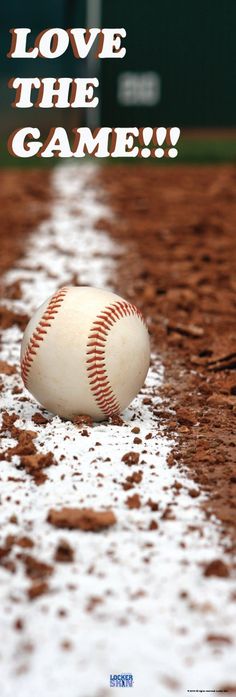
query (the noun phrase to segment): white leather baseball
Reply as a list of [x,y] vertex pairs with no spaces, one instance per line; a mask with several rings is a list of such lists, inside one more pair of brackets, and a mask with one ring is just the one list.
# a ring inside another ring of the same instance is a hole
[[130,403],[143,385],[150,364],[150,348],[148,332],[141,313],[136,307],[117,295],[104,290],[90,287],[67,287],[58,291],[41,305],[36,311],[27,326],[23,338],[21,352],[21,367],[24,384],[40,404],[50,411],[62,417],[71,418],[81,414],[87,414],[97,421],[107,419],[110,415],[122,412]]

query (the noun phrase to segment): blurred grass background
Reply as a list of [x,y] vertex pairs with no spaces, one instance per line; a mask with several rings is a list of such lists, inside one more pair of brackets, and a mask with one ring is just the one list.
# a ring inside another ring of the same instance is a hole
[[[177,145],[178,155],[175,159],[165,157],[161,159],[153,158],[144,159],[140,158],[111,158],[97,159],[97,163],[114,165],[118,162],[122,161],[131,167],[134,163],[142,167],[147,163],[157,166],[175,166],[181,164],[207,164],[236,163],[236,132],[228,135],[219,132],[210,134],[204,134],[204,131],[196,136],[189,133],[185,134],[183,130]],[[46,168],[53,167],[67,160],[58,158],[43,159],[35,157],[27,159],[13,157],[8,152],[6,145],[2,143],[0,151],[0,167],[20,167],[27,168],[31,167]],[[72,157],[70,161],[78,164],[82,164],[90,158],[87,157],[79,160]]]

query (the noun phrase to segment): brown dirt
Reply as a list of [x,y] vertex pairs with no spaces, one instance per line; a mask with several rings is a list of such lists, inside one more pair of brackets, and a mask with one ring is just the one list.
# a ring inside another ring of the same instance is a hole
[[20,455],[20,464],[17,469],[21,470],[24,469],[34,480],[37,485],[43,484],[47,478],[47,475],[44,470],[54,464],[55,464],[55,459],[53,453],[51,452],[44,454],[38,451],[33,440],[38,436],[37,431],[31,431],[24,429],[15,428],[15,422],[18,417],[14,414],[11,415],[7,412],[3,412],[2,418],[1,435],[3,440],[9,432],[11,436],[17,441],[16,445],[1,453],[1,458],[4,458],[10,462],[13,455]]
[[129,509],[139,509],[141,506],[141,502],[139,494],[133,494],[127,498],[125,503]]
[[73,561],[74,559],[74,551],[70,544],[65,540],[61,540],[58,544],[56,549],[54,558],[56,562],[69,563]]
[[236,446],[235,430],[236,408],[236,240],[235,230],[236,210],[235,186],[236,182],[236,169],[232,166],[185,166],[169,168],[146,165],[132,166],[103,167],[101,175],[102,188],[107,192],[107,199],[115,212],[114,220],[99,221],[98,229],[106,226],[114,239],[126,246],[126,255],[117,253],[116,290],[139,306],[148,320],[153,345],[159,353],[165,368],[165,380],[161,392],[163,403],[155,412],[158,419],[164,425],[167,433],[178,437],[178,443],[169,461],[169,467],[175,462],[209,495],[204,505],[206,517],[214,514],[223,522],[222,533],[229,532],[236,538]]
[[[163,399],[162,405],[154,410],[158,422],[163,424],[167,433],[178,438],[177,445],[167,461],[170,467],[177,461],[180,471],[185,470],[196,485],[188,490],[190,496],[197,496],[202,488],[209,496],[204,506],[207,518],[214,513],[222,522],[222,533],[231,532],[235,541],[236,501],[235,431],[236,403],[236,325],[235,320],[236,298],[236,240],[235,236],[236,202],[235,196],[236,170],[233,166],[157,167],[146,164],[142,165],[104,167],[101,171],[102,186],[115,213],[114,220],[101,221],[99,228],[105,225],[112,237],[123,244],[126,251],[116,254],[117,271],[116,290],[139,306],[148,320],[153,344],[159,353],[165,368],[165,381],[160,391]],[[22,254],[27,236],[48,213],[49,187],[50,172],[28,171],[9,171],[0,173],[1,185],[1,271],[11,268]],[[35,452],[32,433],[27,434],[26,443],[18,428],[17,448],[22,449],[21,464],[40,485],[46,478],[45,468],[51,465],[52,455],[44,461],[41,453]],[[16,323],[24,329],[27,316],[11,314],[3,307],[0,322],[4,328]],[[13,284],[4,290],[7,298],[19,298],[21,294],[20,284]],[[138,465],[138,454],[133,451],[124,455],[125,464]],[[1,362],[2,373],[9,374],[14,367]],[[111,423],[123,424],[121,417],[114,417]],[[172,514],[168,507],[163,515],[168,519]],[[13,436],[14,427],[13,423],[8,427]],[[132,429],[136,437],[139,430]]]
[[116,522],[116,518],[112,510],[102,511],[96,511],[92,509],[67,508],[65,507],[59,510],[52,509],[49,511],[47,520],[54,526],[59,528],[78,529],[95,532],[99,531],[108,527],[113,526]]
[[48,215],[49,187],[50,171],[41,172],[37,170],[22,171],[18,170],[0,170],[0,236],[1,242],[0,273],[4,272],[11,267],[21,254],[24,247],[26,235],[36,228],[44,217]]

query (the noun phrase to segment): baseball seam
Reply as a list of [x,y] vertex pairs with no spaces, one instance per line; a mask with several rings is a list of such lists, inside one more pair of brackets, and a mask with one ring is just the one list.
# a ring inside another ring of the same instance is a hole
[[68,289],[69,288],[62,288],[55,293],[52,297],[29,341],[21,363],[21,373],[24,384],[27,388],[29,373],[36,355],[47,334],[52,322],[55,318],[63,302]]
[[121,409],[118,401],[110,383],[105,363],[105,352],[107,336],[113,325],[119,320],[128,316],[136,316],[144,323],[143,315],[133,304],[120,301],[115,301],[106,308],[97,316],[92,325],[89,335],[87,345],[87,372],[91,391],[99,408],[106,417],[119,413]]

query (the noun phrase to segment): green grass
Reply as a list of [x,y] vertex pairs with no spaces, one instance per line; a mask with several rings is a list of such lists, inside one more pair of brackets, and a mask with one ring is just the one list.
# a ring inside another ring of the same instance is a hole
[[[236,138],[227,138],[218,136],[218,138],[214,137],[210,138],[203,137],[193,138],[181,136],[177,145],[178,155],[175,159],[167,158],[158,159],[152,158],[145,159],[141,158],[128,158],[118,159],[108,158],[95,161],[107,164],[107,163],[114,164],[121,161],[127,164],[135,164],[144,165],[151,162],[154,166],[173,166],[184,163],[195,164],[208,164],[213,163],[217,164],[224,163],[236,163]],[[0,151],[0,167],[37,168],[43,169],[49,168],[65,161],[64,159],[58,158],[53,158],[47,159],[35,157],[26,159],[22,158],[17,158],[9,154],[5,143],[3,141]],[[81,164],[86,160],[74,160],[72,157],[71,162],[77,162]]]
[[182,140],[180,135],[179,146],[179,154],[175,161],[190,163],[213,163],[232,162],[236,162],[236,139],[226,138],[208,138],[210,139],[203,138],[195,139],[188,137],[183,137]]

